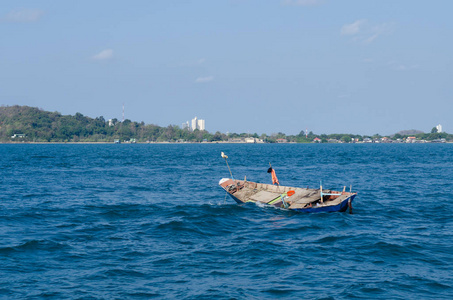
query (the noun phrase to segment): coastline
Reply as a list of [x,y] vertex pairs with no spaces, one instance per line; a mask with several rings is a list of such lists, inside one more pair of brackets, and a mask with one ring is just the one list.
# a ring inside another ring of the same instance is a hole
[[[197,144],[247,144],[251,145],[258,144],[279,144],[283,145],[292,144],[290,145],[297,144],[453,144],[453,141],[448,141],[440,143],[438,142],[417,142],[413,143],[399,142],[373,143],[360,142],[348,143],[318,143],[314,142],[306,143],[288,142],[284,143],[257,143],[237,142],[220,141],[216,142],[140,142],[130,143],[124,142],[119,144],[133,145],[134,144]],[[82,144],[117,144],[113,142],[0,142],[0,145],[6,145],[11,144],[15,145],[26,144],[42,145],[51,144],[62,144],[60,145],[69,144],[73,145],[76,144],[84,145]]]

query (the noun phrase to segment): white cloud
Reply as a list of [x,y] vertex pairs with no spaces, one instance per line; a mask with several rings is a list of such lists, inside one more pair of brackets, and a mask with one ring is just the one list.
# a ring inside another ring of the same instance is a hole
[[321,4],[325,1],[321,0],[282,0],[282,4],[284,5],[293,6],[313,6]]
[[364,38],[364,43],[369,44],[375,40],[378,37],[385,34],[390,34],[393,30],[394,24],[392,23],[384,23],[377,25],[372,28],[371,27],[370,33],[371,31],[371,36],[365,39]]
[[20,22],[24,23],[29,22],[34,22],[38,21],[43,14],[44,12],[40,10],[34,9],[22,9],[20,10],[15,10],[8,13],[3,19],[4,21],[11,22]]
[[362,20],[358,20],[351,24],[346,24],[342,26],[341,31],[341,35],[355,35],[359,33],[361,29],[361,26],[367,21],[364,19],[360,19]]
[[405,71],[417,69],[419,68],[419,65],[407,65],[402,64],[395,66],[395,68],[394,69],[398,71]]
[[420,67],[418,64],[414,64],[410,65],[399,63],[396,61],[390,61],[387,63],[393,70],[400,71],[406,71],[418,69]]
[[209,82],[214,80],[214,77],[213,76],[209,76],[207,77],[199,77],[194,81],[197,83],[204,83]]
[[113,58],[113,50],[111,49],[106,49],[104,50],[93,56],[92,55],[92,59],[97,60],[108,60]]
[[380,34],[376,33],[374,34],[369,37],[364,39],[363,41],[365,44],[369,44],[373,42],[379,35]]
[[370,44],[375,41],[378,37],[392,33],[394,27],[394,23],[384,23],[372,26],[368,24],[370,23],[365,19],[361,19],[363,20],[358,20],[351,24],[345,24],[341,29],[341,35],[346,35],[355,36],[351,39],[355,42],[366,44]]

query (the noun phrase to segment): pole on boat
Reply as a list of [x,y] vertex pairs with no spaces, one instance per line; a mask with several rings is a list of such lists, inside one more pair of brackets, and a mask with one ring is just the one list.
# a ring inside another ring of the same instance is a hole
[[323,202],[323,194],[322,181],[320,181],[320,200],[322,204]]
[[228,157],[228,156],[223,153],[225,152],[221,152],[221,157],[225,159],[226,163],[232,179],[234,180],[231,170],[227,161]]

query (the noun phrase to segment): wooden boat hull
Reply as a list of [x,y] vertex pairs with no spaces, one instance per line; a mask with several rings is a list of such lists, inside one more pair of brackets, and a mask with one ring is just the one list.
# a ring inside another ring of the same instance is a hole
[[219,185],[228,193],[231,198],[239,204],[251,202],[254,203],[259,203],[285,209],[309,213],[318,212],[343,212],[352,207],[352,202],[357,194],[355,193],[342,192],[327,190],[314,189],[280,186],[224,178],[220,180]]
[[354,195],[352,195],[348,198],[344,200],[337,205],[328,206],[324,207],[317,207],[301,209],[294,209],[294,210],[302,212],[310,213],[323,212],[343,212],[347,211],[348,207],[351,209],[352,207],[352,202],[356,195],[355,193]]

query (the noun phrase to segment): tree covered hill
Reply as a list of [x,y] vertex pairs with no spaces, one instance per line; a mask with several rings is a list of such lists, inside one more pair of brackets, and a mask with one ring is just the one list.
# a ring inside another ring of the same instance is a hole
[[122,122],[116,119],[112,119],[112,126],[102,117],[91,118],[78,113],[74,115],[63,115],[58,112],[50,112],[34,107],[14,105],[16,106],[0,106],[0,142],[112,142],[117,139],[124,141],[128,141],[134,139],[138,142],[169,142],[186,141],[190,142],[215,141],[225,141],[232,137],[246,136],[243,134],[239,135],[235,134],[228,136],[219,132],[212,134],[206,131],[190,131],[186,129],[182,129],[174,125],[163,127],[142,122],[134,122],[127,119]]
[[[4,142],[13,140],[17,141],[50,142],[113,142],[114,139],[129,140],[133,138],[143,141],[165,141],[171,139],[177,129],[172,126],[165,128],[154,125],[145,125],[143,122],[139,123],[128,120],[120,122],[114,118],[112,127],[103,117],[91,118],[78,113],[73,116],[69,115],[63,115],[58,112],[49,112],[38,108],[25,106],[8,106],[6,107],[0,107],[0,141]],[[195,138],[203,139],[203,133],[197,135],[193,132]],[[20,134],[26,135],[24,137],[11,137]]]
[[57,112],[48,112],[37,108],[25,106],[0,107],[0,138],[2,141],[11,140],[11,137],[16,134],[25,134],[25,140],[30,141],[76,141],[94,135],[106,135],[105,125],[105,121],[102,117],[94,119],[86,117],[79,113],[74,116],[64,116]]

